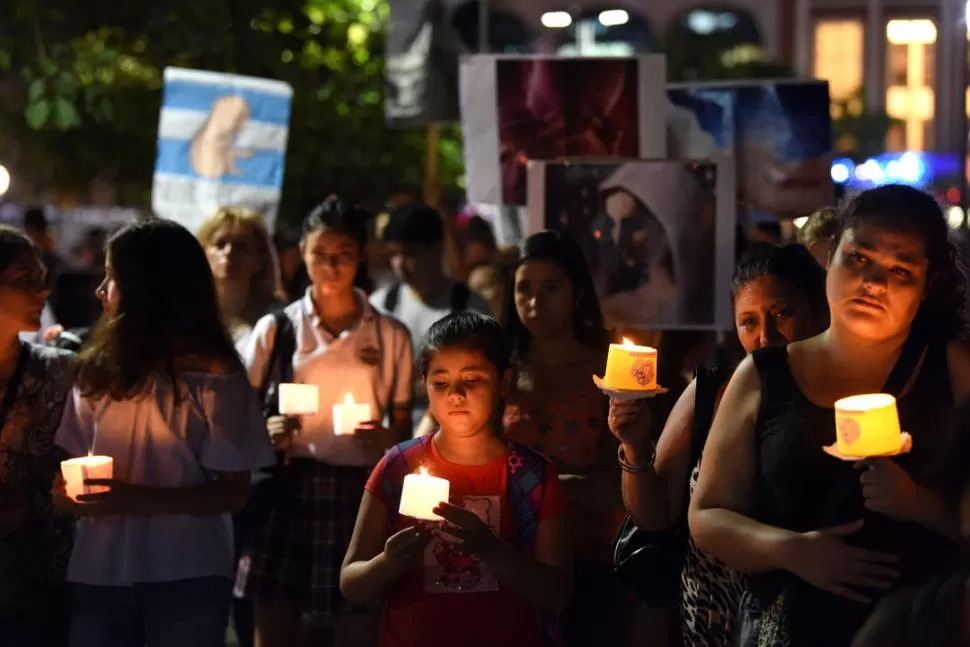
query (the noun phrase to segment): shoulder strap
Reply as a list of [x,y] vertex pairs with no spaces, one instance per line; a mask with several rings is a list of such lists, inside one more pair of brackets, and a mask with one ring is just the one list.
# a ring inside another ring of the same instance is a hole
[[450,311],[454,313],[466,310],[467,308],[470,295],[470,289],[465,283],[457,282],[453,284],[450,295]]
[[397,518],[404,477],[415,470],[424,458],[433,435],[427,435],[399,443],[390,449],[385,459],[384,468],[381,475],[384,498],[388,516],[388,529],[393,528]]
[[293,373],[292,358],[296,350],[295,332],[292,323],[283,309],[273,312],[275,323],[275,333],[272,351],[268,360],[262,383],[259,390],[259,397],[264,406],[264,415],[267,417],[278,414],[278,389],[280,383],[291,381]]
[[507,493],[509,504],[514,516],[520,549],[530,549],[534,546],[544,493],[544,485],[546,473],[546,459],[531,449],[513,441],[508,441],[507,477]]
[[383,305],[386,312],[393,314],[398,304],[402,285],[399,281],[390,286],[385,296]]
[[699,367],[695,373],[695,395],[694,418],[692,429],[692,445],[689,469],[692,471],[700,457],[711,427],[716,409],[718,394],[730,374],[725,375],[726,371],[719,368],[713,368]]
[[883,388],[883,392],[890,394],[898,398],[902,391],[910,381],[928,345],[928,337],[923,326],[914,322],[913,326],[898,359]]

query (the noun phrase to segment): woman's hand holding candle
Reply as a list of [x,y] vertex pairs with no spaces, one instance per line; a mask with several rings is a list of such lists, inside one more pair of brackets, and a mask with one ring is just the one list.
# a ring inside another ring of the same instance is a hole
[[434,513],[442,517],[445,521],[444,525],[434,532],[447,541],[456,544],[461,551],[470,553],[484,559],[491,554],[500,543],[499,539],[492,531],[490,527],[473,512],[448,502],[442,502],[434,508]]
[[651,436],[649,408],[646,400],[631,400],[621,401],[611,397],[609,406],[608,421],[608,426],[611,432],[624,446],[624,453],[628,461],[636,464],[640,454],[649,453],[656,441]]
[[925,511],[924,502],[924,490],[894,460],[887,458],[865,459],[856,463],[857,469],[863,470],[860,479],[865,506],[869,510],[880,513],[898,520],[920,522]]
[[288,463],[289,459],[289,454],[292,447],[293,436],[300,432],[301,424],[300,418],[280,415],[271,417],[267,419],[267,431],[276,450],[283,453],[285,461]]

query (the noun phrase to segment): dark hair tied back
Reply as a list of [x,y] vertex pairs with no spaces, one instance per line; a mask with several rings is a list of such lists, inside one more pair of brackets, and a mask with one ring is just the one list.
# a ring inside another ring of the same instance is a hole
[[495,368],[499,376],[503,375],[509,366],[509,350],[505,332],[500,324],[494,318],[472,311],[461,311],[446,316],[431,326],[422,343],[416,366],[419,376],[426,377],[431,361],[439,351],[450,348],[459,348],[481,353]]
[[731,284],[732,299],[736,298],[743,287],[752,281],[763,277],[770,276],[803,295],[808,301],[814,313],[819,314],[828,312],[826,293],[826,273],[807,249],[801,245],[776,246],[769,243],[752,243],[741,257],[735,268]]
[[347,235],[356,241],[362,249],[366,245],[368,227],[372,215],[370,211],[355,205],[348,205],[337,195],[331,194],[310,212],[303,222],[302,237],[304,241],[309,234],[322,229],[330,229]]

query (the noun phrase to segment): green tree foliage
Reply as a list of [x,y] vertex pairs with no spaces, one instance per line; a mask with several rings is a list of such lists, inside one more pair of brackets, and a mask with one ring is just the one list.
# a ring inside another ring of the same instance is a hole
[[[130,204],[148,205],[164,66],[175,66],[229,72],[284,80],[294,87],[294,98],[284,190],[284,219],[296,217],[308,204],[336,190],[361,201],[378,202],[395,187],[420,187],[424,179],[426,134],[423,130],[397,131],[385,128],[383,102],[383,43],[389,9],[386,0],[154,0],[145,3],[128,0],[14,0],[15,20],[0,22],[0,86],[6,99],[0,106],[0,151],[16,151],[12,165],[19,175],[64,192],[84,194],[92,177],[111,178],[122,190],[122,199]],[[454,185],[461,172],[461,145],[455,128],[443,132],[440,182]]]

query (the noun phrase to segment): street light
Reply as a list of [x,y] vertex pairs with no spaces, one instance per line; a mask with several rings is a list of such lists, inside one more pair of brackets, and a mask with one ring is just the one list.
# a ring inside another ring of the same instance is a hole
[[564,11],[553,11],[544,13],[541,18],[541,22],[546,28],[555,29],[563,29],[569,27],[572,23],[572,18],[570,14]]
[[599,13],[598,19],[601,24],[606,27],[623,25],[629,21],[629,14],[624,9],[613,9],[609,10],[605,10]]

